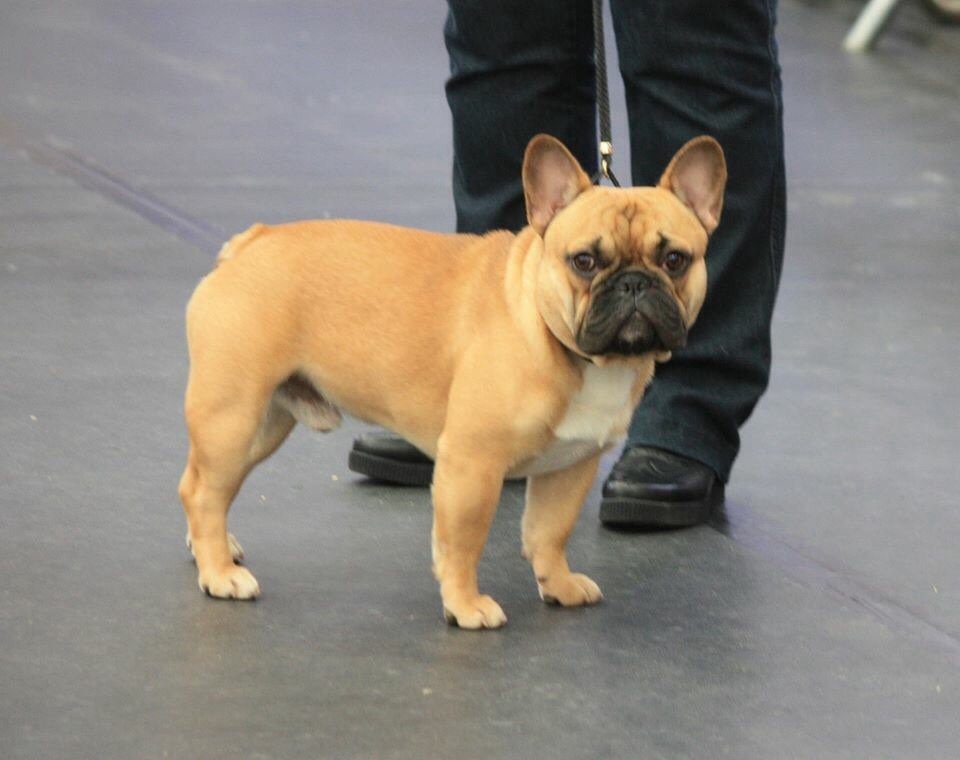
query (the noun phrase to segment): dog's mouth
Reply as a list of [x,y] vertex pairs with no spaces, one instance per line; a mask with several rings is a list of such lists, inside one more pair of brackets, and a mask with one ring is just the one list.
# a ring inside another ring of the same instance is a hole
[[665,344],[652,322],[639,311],[635,311],[626,318],[606,346],[600,353],[604,355],[612,355],[635,356],[651,352],[660,352],[670,350]]
[[[639,310],[635,310],[623,323],[620,328],[617,335],[617,339],[626,343],[634,343],[645,340],[654,339],[658,339],[649,321],[641,314]],[[654,333],[652,337],[650,333]]]
[[687,331],[679,309],[672,297],[657,288],[652,288],[641,295],[620,298],[598,296],[580,330],[577,338],[578,348],[586,354],[595,356],[608,355],[636,356],[644,353],[671,351],[685,345]]

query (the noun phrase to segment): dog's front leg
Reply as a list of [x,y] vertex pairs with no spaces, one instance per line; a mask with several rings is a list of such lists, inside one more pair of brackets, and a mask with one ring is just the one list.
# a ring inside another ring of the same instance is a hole
[[566,557],[565,546],[575,524],[583,502],[596,476],[600,457],[600,453],[561,471],[530,477],[527,482],[526,501],[522,522],[523,556],[532,563],[541,597],[544,601],[565,606],[575,606],[597,603],[603,596],[596,583],[585,575],[571,572]]
[[434,521],[432,535],[433,571],[439,582],[445,617],[448,623],[471,629],[500,627],[506,623],[506,616],[492,597],[478,593],[477,568],[499,500],[506,467],[480,452],[476,452],[449,440],[441,439],[436,463],[433,486]]

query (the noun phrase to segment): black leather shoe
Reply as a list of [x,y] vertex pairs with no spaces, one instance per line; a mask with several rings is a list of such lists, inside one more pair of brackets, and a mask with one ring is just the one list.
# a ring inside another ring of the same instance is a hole
[[400,437],[390,433],[364,433],[355,439],[348,460],[348,468],[352,471],[365,475],[371,478],[401,485],[420,486],[429,486],[432,481],[434,463],[427,455]]
[[707,520],[714,507],[722,503],[724,498],[724,485],[710,467],[691,459],[655,448],[636,446],[625,449],[603,486],[599,520],[606,526],[629,528],[672,528],[696,525]]

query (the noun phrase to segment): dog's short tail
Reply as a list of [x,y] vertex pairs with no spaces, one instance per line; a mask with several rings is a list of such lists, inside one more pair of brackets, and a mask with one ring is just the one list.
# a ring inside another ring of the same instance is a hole
[[221,263],[238,255],[250,242],[268,229],[266,224],[260,223],[256,223],[246,230],[234,236],[221,247],[216,259],[216,266]]

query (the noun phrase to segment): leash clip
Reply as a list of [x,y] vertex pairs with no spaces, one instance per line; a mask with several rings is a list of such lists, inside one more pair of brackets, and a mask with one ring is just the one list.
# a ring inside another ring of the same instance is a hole
[[603,139],[599,144],[601,174],[609,180],[615,187],[619,188],[620,184],[613,173],[612,168],[613,147],[612,142]]

